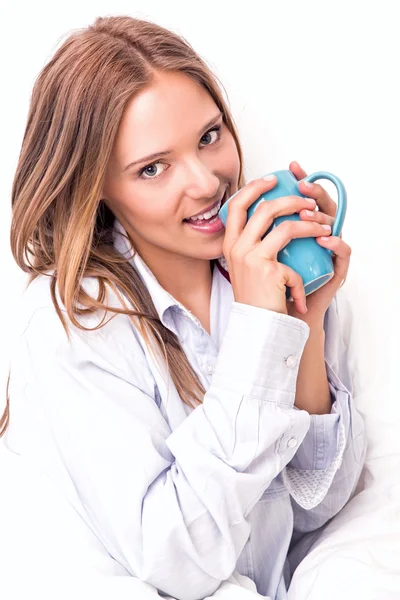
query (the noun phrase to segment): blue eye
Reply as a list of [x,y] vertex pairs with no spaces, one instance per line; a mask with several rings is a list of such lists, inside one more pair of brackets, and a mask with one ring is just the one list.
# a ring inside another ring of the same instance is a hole
[[145,179],[153,179],[159,176],[165,169],[158,171],[157,166],[162,166],[162,162],[157,162],[148,165],[141,169],[139,173],[139,177],[141,177]]
[[200,141],[203,145],[208,146],[213,144],[219,140],[220,139],[221,131],[221,126],[217,126],[211,129],[203,135]]

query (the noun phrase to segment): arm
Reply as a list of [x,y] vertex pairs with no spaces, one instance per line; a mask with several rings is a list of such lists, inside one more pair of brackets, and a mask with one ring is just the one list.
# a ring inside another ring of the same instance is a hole
[[296,319],[261,309],[234,303],[211,384],[202,403],[172,433],[154,401],[154,381],[144,362],[142,350],[122,345],[119,338],[98,331],[82,332],[74,329],[70,344],[52,308],[37,311],[23,337],[11,371],[11,396],[14,408],[14,421],[10,436],[26,421],[23,439],[27,451],[38,460],[102,542],[112,557],[134,575],[176,598],[194,600],[212,594],[233,572],[238,558],[250,534],[250,526],[246,517],[270,483],[292,458],[294,451],[286,442],[294,435],[301,442],[309,428],[309,414],[293,409],[297,368],[286,364],[285,357],[291,355],[300,358],[308,335],[308,327]]
[[296,393],[295,406],[300,409],[305,410],[312,415],[320,414],[321,415],[330,413],[332,404],[331,399],[325,364],[324,353],[325,332],[321,324],[321,327],[313,327],[310,331],[310,335],[307,341],[300,363],[296,389]]
[[[325,367],[330,393],[333,403],[329,414],[312,414],[310,428],[295,456],[288,465],[286,470],[291,485],[294,514],[294,529],[302,533],[314,530],[323,525],[343,508],[356,487],[364,461],[366,449],[363,420],[354,405],[350,375],[347,364],[347,352],[342,338],[336,298],[328,309],[325,319]],[[308,501],[304,503],[298,496],[296,489],[301,484],[308,488]]]

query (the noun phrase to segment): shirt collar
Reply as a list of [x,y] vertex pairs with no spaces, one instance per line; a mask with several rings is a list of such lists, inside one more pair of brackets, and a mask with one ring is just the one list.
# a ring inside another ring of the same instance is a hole
[[[122,255],[127,258],[137,271],[149,292],[156,310],[161,322],[172,331],[180,338],[180,336],[171,313],[171,309],[176,306],[175,310],[186,315],[192,321],[202,329],[202,326],[198,319],[185,307],[168,292],[162,287],[150,269],[141,257],[134,249],[125,230],[119,221],[115,219],[113,232],[114,248]],[[220,304],[219,297],[221,294],[225,297],[232,296],[231,288],[228,277],[220,273],[223,271],[214,267],[213,273],[212,290],[212,298],[217,298],[216,305]],[[218,306],[213,308],[217,310]]]
[[[130,263],[135,267],[146,286],[150,294],[159,317],[165,326],[165,317],[168,310],[173,306],[182,306],[178,301],[161,286],[155,276],[141,257],[133,248],[126,231],[116,218],[114,225],[113,237],[114,241],[114,248],[125,257],[129,259]],[[168,326],[170,325],[168,318]]]

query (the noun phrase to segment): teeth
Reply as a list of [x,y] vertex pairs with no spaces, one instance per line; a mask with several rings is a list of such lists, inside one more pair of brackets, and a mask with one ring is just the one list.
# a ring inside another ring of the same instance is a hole
[[193,217],[190,218],[191,221],[203,220],[207,220],[216,215],[221,207],[222,201],[220,201],[215,207],[215,208],[200,215]]

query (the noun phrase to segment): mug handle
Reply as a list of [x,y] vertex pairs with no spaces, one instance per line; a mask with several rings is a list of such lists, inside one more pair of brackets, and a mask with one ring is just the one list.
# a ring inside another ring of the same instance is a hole
[[305,177],[300,181],[306,181],[313,183],[318,180],[325,179],[331,181],[336,187],[338,195],[337,210],[335,220],[332,229],[332,236],[338,236],[341,234],[346,213],[347,207],[347,194],[344,186],[341,180],[336,176],[328,172],[323,171],[319,171]]

